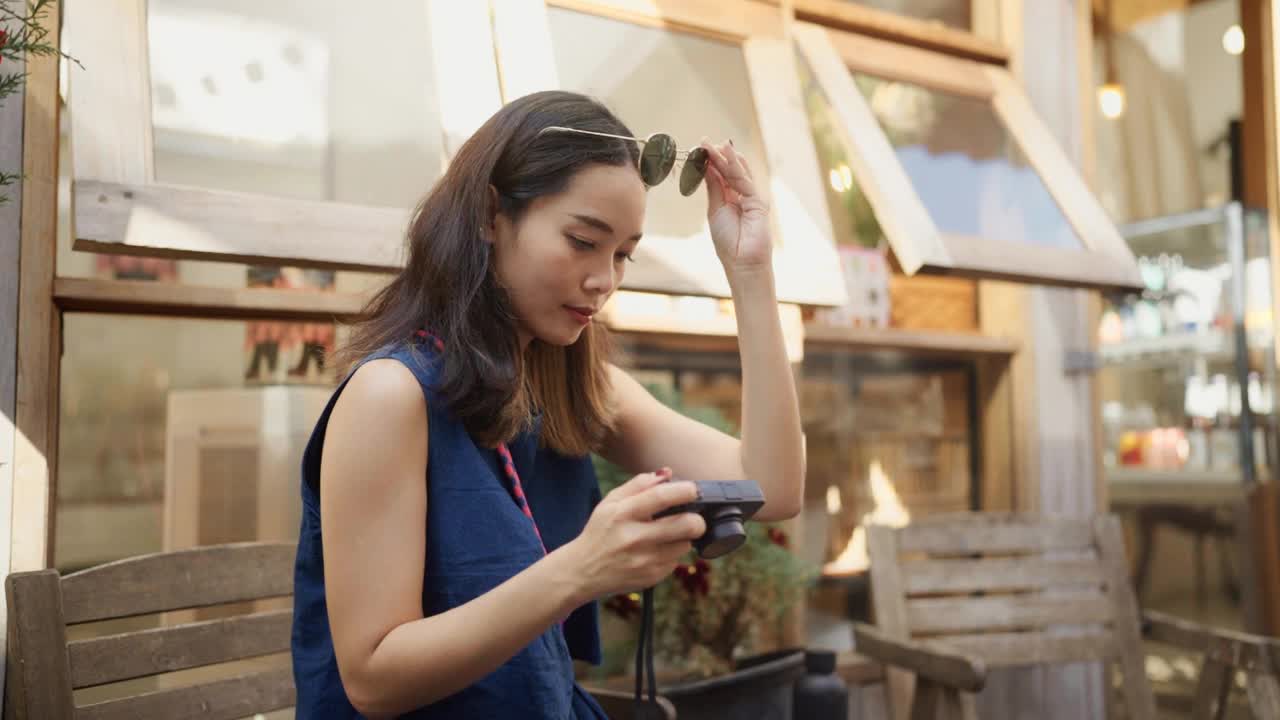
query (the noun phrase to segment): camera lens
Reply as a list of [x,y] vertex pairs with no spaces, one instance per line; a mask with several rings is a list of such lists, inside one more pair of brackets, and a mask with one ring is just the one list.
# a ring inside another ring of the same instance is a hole
[[699,555],[706,559],[713,559],[727,554],[739,548],[747,539],[742,519],[744,515],[738,506],[726,506],[717,509],[714,513],[707,517],[707,531],[699,540],[694,543]]

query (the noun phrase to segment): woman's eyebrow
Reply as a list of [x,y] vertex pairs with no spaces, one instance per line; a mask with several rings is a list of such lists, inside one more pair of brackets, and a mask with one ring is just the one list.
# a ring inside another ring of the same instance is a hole
[[[571,214],[572,218],[586,225],[611,235],[614,235],[614,229],[606,222],[598,218],[592,216],[580,214]],[[641,238],[642,234],[638,233],[629,239],[636,242]]]

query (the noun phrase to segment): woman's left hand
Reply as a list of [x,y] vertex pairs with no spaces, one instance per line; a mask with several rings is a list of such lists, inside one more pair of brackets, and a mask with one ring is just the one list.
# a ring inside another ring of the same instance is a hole
[[767,203],[758,193],[745,157],[737,152],[730,141],[718,146],[704,140],[701,146],[707,149],[709,157],[705,180],[708,198],[707,216],[717,253],[727,272],[731,275],[736,272],[771,268],[772,256],[772,242]]

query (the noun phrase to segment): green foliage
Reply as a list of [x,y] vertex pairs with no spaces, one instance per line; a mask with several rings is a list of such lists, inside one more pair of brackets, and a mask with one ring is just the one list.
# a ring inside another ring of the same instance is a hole
[[[49,41],[49,31],[42,23],[53,8],[56,0],[29,0],[22,12],[12,10],[5,3],[0,3],[0,34],[0,104],[7,97],[20,91],[26,78],[26,72],[3,72],[5,60],[12,66],[15,62],[30,56],[49,56],[58,55],[79,63],[69,56],[58,51]],[[21,179],[21,174],[0,171],[0,189],[12,185]],[[0,206],[10,199],[0,190]]]

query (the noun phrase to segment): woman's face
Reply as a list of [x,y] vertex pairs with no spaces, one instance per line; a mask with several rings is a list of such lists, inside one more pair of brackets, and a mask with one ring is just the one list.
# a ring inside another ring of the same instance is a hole
[[535,199],[517,224],[499,213],[494,222],[495,269],[499,283],[507,290],[514,306],[523,347],[533,338],[562,347],[574,343],[621,282],[625,268],[640,239],[646,200],[645,188],[635,168],[593,164],[576,173],[565,192]]

